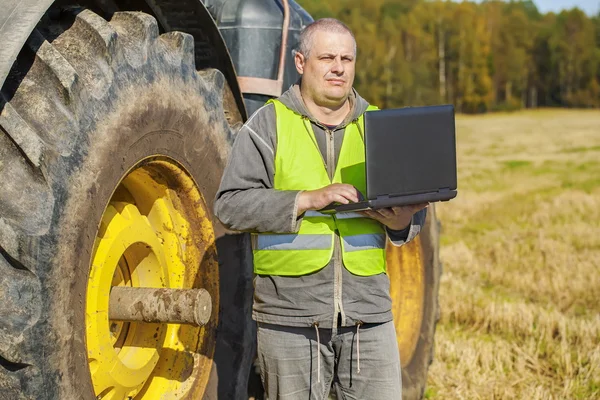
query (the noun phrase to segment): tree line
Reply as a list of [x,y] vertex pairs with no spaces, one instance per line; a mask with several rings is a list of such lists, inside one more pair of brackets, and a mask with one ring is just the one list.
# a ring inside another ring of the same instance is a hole
[[493,0],[480,3],[468,2],[409,0],[341,0],[324,2],[320,0],[299,0],[300,4],[315,18],[334,17],[346,23],[356,35],[358,50],[355,86],[359,92],[372,103],[384,108],[449,103],[454,104],[458,112],[475,113],[491,111],[554,106],[563,107],[600,107],[600,13],[592,18],[577,8],[542,15],[531,0],[505,2]]

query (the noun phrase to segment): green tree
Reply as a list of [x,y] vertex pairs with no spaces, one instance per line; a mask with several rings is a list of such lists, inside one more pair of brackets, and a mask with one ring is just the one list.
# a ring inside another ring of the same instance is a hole
[[548,40],[552,56],[553,71],[558,80],[561,104],[580,107],[600,105],[597,76],[598,62],[598,49],[596,45],[596,32],[592,21],[580,10],[576,8],[569,11],[562,11],[557,17],[554,31]]
[[468,113],[488,111],[493,98],[492,81],[489,74],[488,59],[490,52],[490,36],[486,26],[484,15],[478,9],[474,3],[463,2],[457,5],[452,16],[455,22],[454,31],[449,43],[452,55],[450,65],[453,87],[453,100],[458,111]]

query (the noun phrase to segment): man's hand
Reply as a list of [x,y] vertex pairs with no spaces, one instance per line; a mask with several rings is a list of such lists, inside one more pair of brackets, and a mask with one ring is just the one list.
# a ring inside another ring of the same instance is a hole
[[429,205],[429,203],[421,203],[419,204],[411,205],[373,210],[367,210],[362,212],[362,214],[378,221],[389,228],[389,229],[399,231],[405,229],[409,226],[413,215],[417,212],[423,209]]
[[297,214],[300,215],[308,210],[319,210],[334,202],[345,204],[352,202],[358,202],[358,194],[356,188],[349,184],[343,184],[335,183],[317,190],[303,192],[299,195],[298,204],[298,209]]

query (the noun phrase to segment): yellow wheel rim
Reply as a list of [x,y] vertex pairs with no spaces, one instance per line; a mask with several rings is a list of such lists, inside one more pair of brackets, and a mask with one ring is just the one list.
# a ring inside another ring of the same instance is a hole
[[386,251],[387,265],[387,271],[390,281],[390,293],[392,300],[392,309],[400,353],[402,367],[406,367],[411,361],[418,343],[423,316],[425,283],[425,269],[421,245],[421,240],[419,236],[407,244],[401,247],[396,247],[389,244]]
[[128,173],[120,182],[102,216],[93,252],[86,297],[86,340],[90,373],[97,399],[176,399],[191,393],[202,393],[208,382],[214,348],[214,336],[218,312],[214,311],[210,322],[201,328],[176,324],[148,324],[110,321],[108,317],[109,295],[112,286],[122,286],[166,288],[206,288],[213,298],[212,310],[218,310],[218,270],[213,227],[203,198],[195,183],[182,167],[170,160],[153,158],[144,161]]

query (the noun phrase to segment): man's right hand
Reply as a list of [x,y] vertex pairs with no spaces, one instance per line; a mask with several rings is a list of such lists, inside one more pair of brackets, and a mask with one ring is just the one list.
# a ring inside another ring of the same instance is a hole
[[357,191],[355,187],[349,184],[345,184],[335,183],[319,189],[310,191],[305,191],[299,194],[297,215],[300,215],[308,210],[318,210],[323,208],[330,204],[335,202],[343,204],[347,204],[351,202],[358,202],[359,200]]

